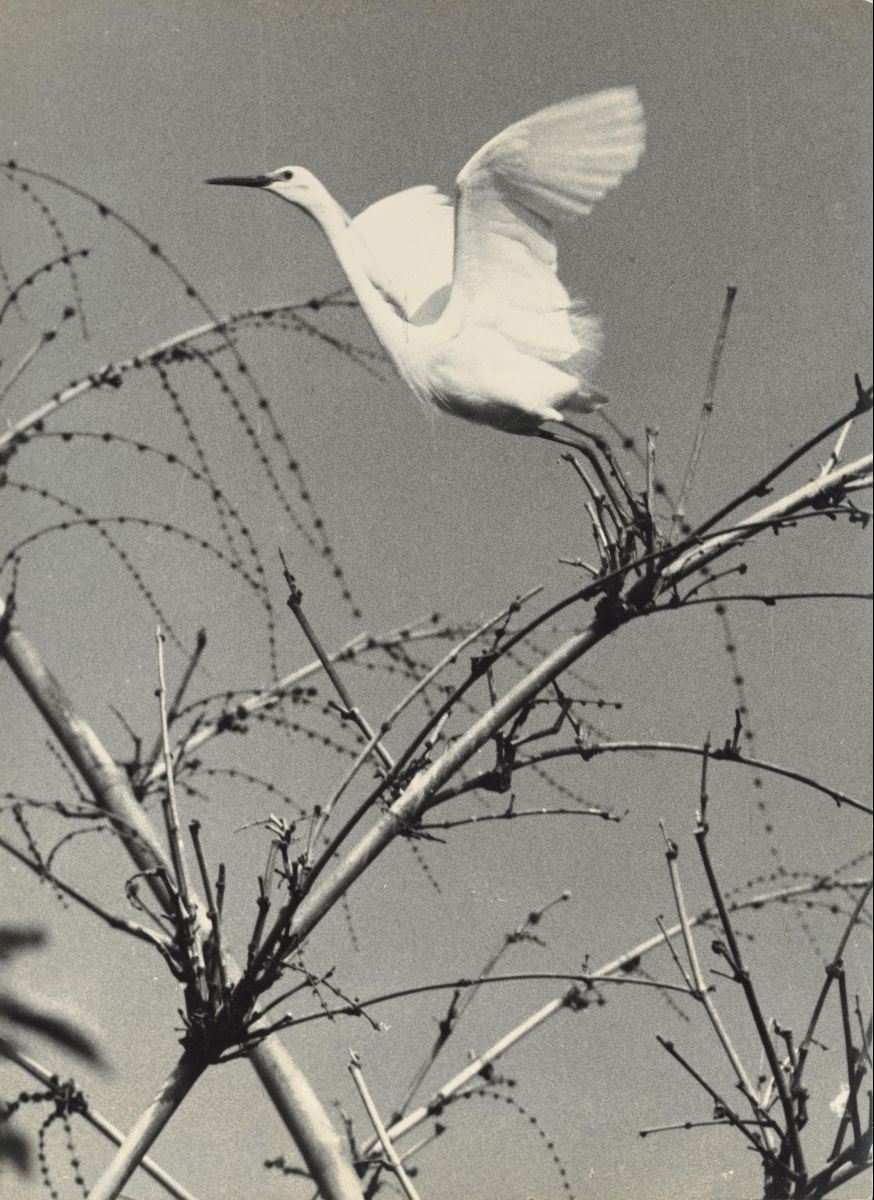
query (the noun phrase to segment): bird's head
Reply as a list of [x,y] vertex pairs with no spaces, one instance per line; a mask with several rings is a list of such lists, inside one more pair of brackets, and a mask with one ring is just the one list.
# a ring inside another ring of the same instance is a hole
[[264,175],[220,177],[208,179],[208,184],[251,187],[274,193],[307,212],[312,212],[326,194],[325,188],[315,176],[305,168],[297,166],[285,166]]

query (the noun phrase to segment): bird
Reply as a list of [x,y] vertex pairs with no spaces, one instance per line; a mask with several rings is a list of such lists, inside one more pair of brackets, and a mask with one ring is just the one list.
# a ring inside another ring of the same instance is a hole
[[586,434],[569,418],[598,410],[608,398],[590,385],[602,342],[601,323],[581,298],[570,296],[557,274],[556,224],[586,214],[638,164],[645,142],[644,113],[636,87],[615,87],[553,104],[505,128],[476,152],[457,176],[452,200],[432,185],[417,185],[383,198],[351,218],[312,172],[301,166],[285,166],[263,175],[214,177],[207,183],[255,188],[277,195],[315,219],[327,239],[375,335],[414,394],[450,414],[509,433],[564,440],[549,428],[552,423]]

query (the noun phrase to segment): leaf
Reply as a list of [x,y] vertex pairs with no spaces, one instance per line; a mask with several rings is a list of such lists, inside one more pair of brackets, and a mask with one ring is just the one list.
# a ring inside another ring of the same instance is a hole
[[92,1039],[71,1020],[62,1014],[43,1010],[9,991],[0,991],[0,1021],[27,1029],[47,1037],[87,1061],[97,1063],[102,1061],[98,1048]]

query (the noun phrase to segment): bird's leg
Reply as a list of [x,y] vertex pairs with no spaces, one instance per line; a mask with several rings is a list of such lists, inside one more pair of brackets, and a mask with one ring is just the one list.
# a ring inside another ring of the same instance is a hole
[[[618,516],[621,524],[627,524],[636,517],[635,505],[621,476],[620,483],[629,501],[630,514],[622,505],[595,452],[586,445],[580,445],[577,441],[566,438],[552,431],[541,427],[535,431],[536,436],[568,447],[582,454],[591,464],[606,495]],[[576,432],[584,433],[573,426],[567,426]]]
[[640,514],[640,506],[623,472],[616,461],[608,442],[600,435],[576,426],[566,421],[561,422],[569,429],[592,442],[605,459],[613,476],[619,485],[628,503],[633,517],[637,520]]

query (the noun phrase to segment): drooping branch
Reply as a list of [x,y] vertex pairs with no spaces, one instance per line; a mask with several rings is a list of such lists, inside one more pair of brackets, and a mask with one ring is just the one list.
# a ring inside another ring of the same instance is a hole
[[[586,761],[602,755],[649,752],[688,755],[700,757],[705,753],[703,747],[689,744],[637,739],[617,741],[600,741],[591,740],[571,746],[549,748],[529,757],[517,759],[516,766],[520,769],[564,757],[576,757]],[[868,805],[845,794],[800,771],[746,755],[732,744],[712,747],[708,751],[710,762],[733,763],[755,770],[791,779],[827,796],[837,803],[871,815],[874,810]],[[476,786],[476,781],[472,780],[465,790]],[[451,798],[450,793],[443,793],[443,798]]]
[[54,887],[97,917],[111,928],[124,932],[155,947],[166,957],[170,948],[169,939],[165,936],[128,919],[119,917],[103,908],[80,891],[48,871],[45,866],[30,859],[4,837],[0,836],[0,848],[15,858],[40,878],[49,879]]

